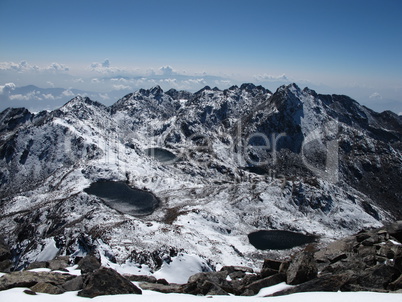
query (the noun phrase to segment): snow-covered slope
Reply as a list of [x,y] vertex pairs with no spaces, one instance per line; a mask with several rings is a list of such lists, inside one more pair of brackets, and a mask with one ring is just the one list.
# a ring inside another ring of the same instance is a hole
[[[390,113],[376,113],[343,96],[320,95],[309,89],[302,90],[294,84],[280,87],[275,93],[251,84],[245,84],[240,87],[235,86],[223,91],[207,87],[196,93],[171,90],[164,92],[158,87],[129,94],[108,108],[87,98],[77,97],[59,109],[34,115],[22,109],[7,110],[0,114],[0,206],[1,210],[0,225],[7,243],[11,246],[16,268],[35,260],[46,251],[77,256],[96,251],[111,261],[122,263],[141,263],[153,271],[174,256],[188,254],[203,258],[209,266],[233,264],[255,266],[267,255],[280,256],[287,252],[258,251],[248,242],[247,234],[262,229],[289,230],[317,235],[326,241],[402,216],[400,204],[402,167],[401,144],[402,128],[400,119]],[[152,192],[162,202],[150,216],[136,217],[121,213],[107,206],[97,197],[83,192],[84,188],[99,180],[123,181],[134,187]],[[149,155],[147,150],[158,147],[173,153],[177,157],[167,162],[161,162]]]

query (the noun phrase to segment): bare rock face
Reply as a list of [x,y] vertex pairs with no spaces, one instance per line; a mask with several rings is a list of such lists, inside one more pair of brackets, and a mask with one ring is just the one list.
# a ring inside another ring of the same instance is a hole
[[314,260],[314,255],[311,251],[305,250],[303,252],[296,255],[291,261],[289,267],[287,271],[287,284],[295,285],[303,283],[313,279],[317,277],[318,270],[316,264]]
[[108,268],[100,268],[84,276],[83,284],[84,285],[82,290],[78,292],[79,296],[92,298],[97,296],[104,295],[134,294],[142,294],[142,291],[136,286],[128,280],[113,270]]

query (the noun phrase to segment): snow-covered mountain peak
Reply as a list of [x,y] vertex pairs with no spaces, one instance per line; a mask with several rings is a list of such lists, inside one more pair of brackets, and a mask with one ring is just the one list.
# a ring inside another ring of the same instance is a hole
[[[258,251],[247,242],[247,234],[259,230],[290,230],[305,233],[316,233],[326,240],[354,232],[365,226],[377,226],[393,217],[402,217],[400,204],[402,165],[401,145],[402,129],[399,117],[384,113],[376,113],[343,96],[318,94],[307,88],[302,90],[295,84],[280,87],[274,94],[260,86],[245,84],[222,90],[205,87],[197,93],[173,90],[165,92],[159,87],[139,90],[125,96],[109,108],[85,98],[76,97],[60,109],[43,115],[34,116],[24,109],[10,109],[0,114],[0,209],[1,213],[0,226],[7,235],[6,241],[14,248],[16,265],[35,259],[49,241],[56,242],[59,253],[75,256],[96,251],[117,262],[136,261],[152,262],[153,256],[174,248],[223,264],[250,264],[272,252]],[[98,197],[87,194],[83,189],[99,179],[125,182],[131,186],[151,192],[160,200],[160,204],[150,216],[134,217],[111,208]],[[315,170],[325,170],[327,161],[338,166],[339,181],[329,181]],[[337,120],[338,130],[327,134],[326,123]],[[327,153],[328,145],[337,147],[337,152]]]

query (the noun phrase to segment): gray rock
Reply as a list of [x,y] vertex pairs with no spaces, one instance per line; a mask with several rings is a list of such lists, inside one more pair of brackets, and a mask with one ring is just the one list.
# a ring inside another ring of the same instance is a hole
[[226,279],[228,275],[228,271],[222,271],[218,272],[214,272],[200,273],[194,275],[189,278],[188,283],[183,286],[183,292],[185,293],[197,295],[214,295],[212,294],[221,295],[227,295],[229,291],[229,293],[233,293],[234,291],[232,284],[228,281]]
[[64,293],[66,291],[64,290],[58,286],[54,285],[50,283],[42,282],[38,282],[38,283],[31,287],[30,290],[37,293],[38,292],[40,293],[55,294],[55,295]]
[[154,276],[140,275],[124,275],[122,276],[129,280],[135,282],[155,283],[157,282],[157,280]]
[[140,283],[139,286],[142,290],[150,290],[159,292],[164,293],[183,293],[183,286],[178,284],[172,284],[166,285],[155,283],[154,283],[142,282],[144,283]]
[[37,293],[31,290],[27,289],[23,291],[25,294],[32,295],[37,295]]
[[231,280],[241,279],[245,277],[246,275],[246,273],[241,271],[235,271],[231,273],[230,272],[229,276]]
[[29,287],[33,286],[39,282],[50,283],[54,285],[61,285],[74,278],[74,276],[68,274],[64,274],[47,272],[39,272],[23,271],[18,272],[13,272],[0,277],[0,290],[4,290],[16,287]]
[[396,291],[402,289],[402,273],[396,280],[392,282],[388,285],[388,289],[392,291]]
[[306,282],[298,285],[294,287],[277,292],[268,296],[278,296],[292,294],[300,292],[312,292],[317,291],[336,292],[340,290],[342,286],[344,286],[350,279],[353,274],[352,272],[346,272],[346,273],[338,275],[327,274]]
[[252,283],[245,287],[244,287],[242,295],[249,296],[256,295],[262,288],[272,286],[280,283],[285,281],[287,277],[283,274],[277,274],[272,276],[258,280]]
[[76,278],[69,280],[62,285],[62,288],[66,291],[78,291],[82,289],[83,289],[83,277],[81,276],[77,276]]
[[207,280],[201,285],[202,293],[205,295],[229,295],[228,293],[219,286],[218,285]]
[[203,281],[208,280],[215,283],[221,283],[222,281],[226,281],[227,275],[228,277],[228,272],[226,271],[222,271],[218,272],[206,272],[198,273],[193,275],[188,279],[188,283],[198,282],[201,280]]
[[387,226],[386,229],[388,233],[400,242],[402,243],[402,221],[396,221],[396,222]]
[[79,296],[92,298],[97,296],[104,295],[132,294],[142,294],[141,290],[128,280],[113,270],[108,268],[100,268],[82,277],[85,279],[83,281],[84,285],[82,290],[78,292]]
[[300,284],[313,279],[317,277],[318,270],[315,262],[313,253],[306,249],[295,255],[291,261],[288,269],[286,274],[287,278],[287,284],[295,285]]
[[400,272],[396,268],[383,264],[379,264],[369,268],[359,273],[356,273],[356,278],[349,283],[352,284],[359,285],[371,289],[378,289],[382,290],[387,289],[388,285],[395,280],[400,276]]
[[254,273],[254,270],[251,268],[243,266],[223,266],[220,271],[225,271],[229,274],[235,272],[253,273]]
[[49,262],[45,261],[37,261],[30,263],[26,269],[27,270],[35,269],[40,268],[48,268],[49,266]]
[[282,261],[275,260],[269,259],[265,259],[263,264],[262,269],[270,269],[274,270],[279,271],[280,267],[282,263]]
[[48,268],[50,268],[52,270],[66,270],[69,264],[69,257],[67,256],[60,256],[55,259],[48,262]]
[[81,259],[78,264],[78,268],[80,269],[82,274],[85,274],[90,273],[100,268],[101,267],[101,263],[99,261],[95,256],[91,255],[88,255]]
[[11,270],[12,264],[11,260],[7,260],[9,259],[1,261],[0,262],[0,272],[7,273],[9,273]]

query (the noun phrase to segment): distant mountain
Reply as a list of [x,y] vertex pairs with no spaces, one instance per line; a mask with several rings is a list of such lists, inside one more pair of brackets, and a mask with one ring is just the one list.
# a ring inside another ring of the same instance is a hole
[[[52,255],[65,254],[75,257],[94,252],[111,262],[145,264],[152,270],[161,266],[165,255],[178,253],[195,254],[214,264],[254,265],[255,261],[278,252],[257,250],[248,241],[247,235],[258,230],[285,230],[318,236],[324,242],[402,217],[402,153],[402,119],[392,112],[376,113],[344,95],[321,95],[307,88],[301,89],[295,84],[279,87],[274,93],[261,86],[245,84],[224,90],[206,87],[195,93],[174,90],[164,91],[158,86],[128,94],[109,107],[85,97],[75,97],[59,109],[33,114],[25,109],[7,109],[0,114],[0,222],[6,242],[11,246],[15,267],[22,267],[51,249]],[[121,203],[117,197],[98,197],[83,190],[100,181],[100,187],[110,185],[110,181],[122,182],[154,196],[159,204],[150,215],[135,215],[144,200]]]

